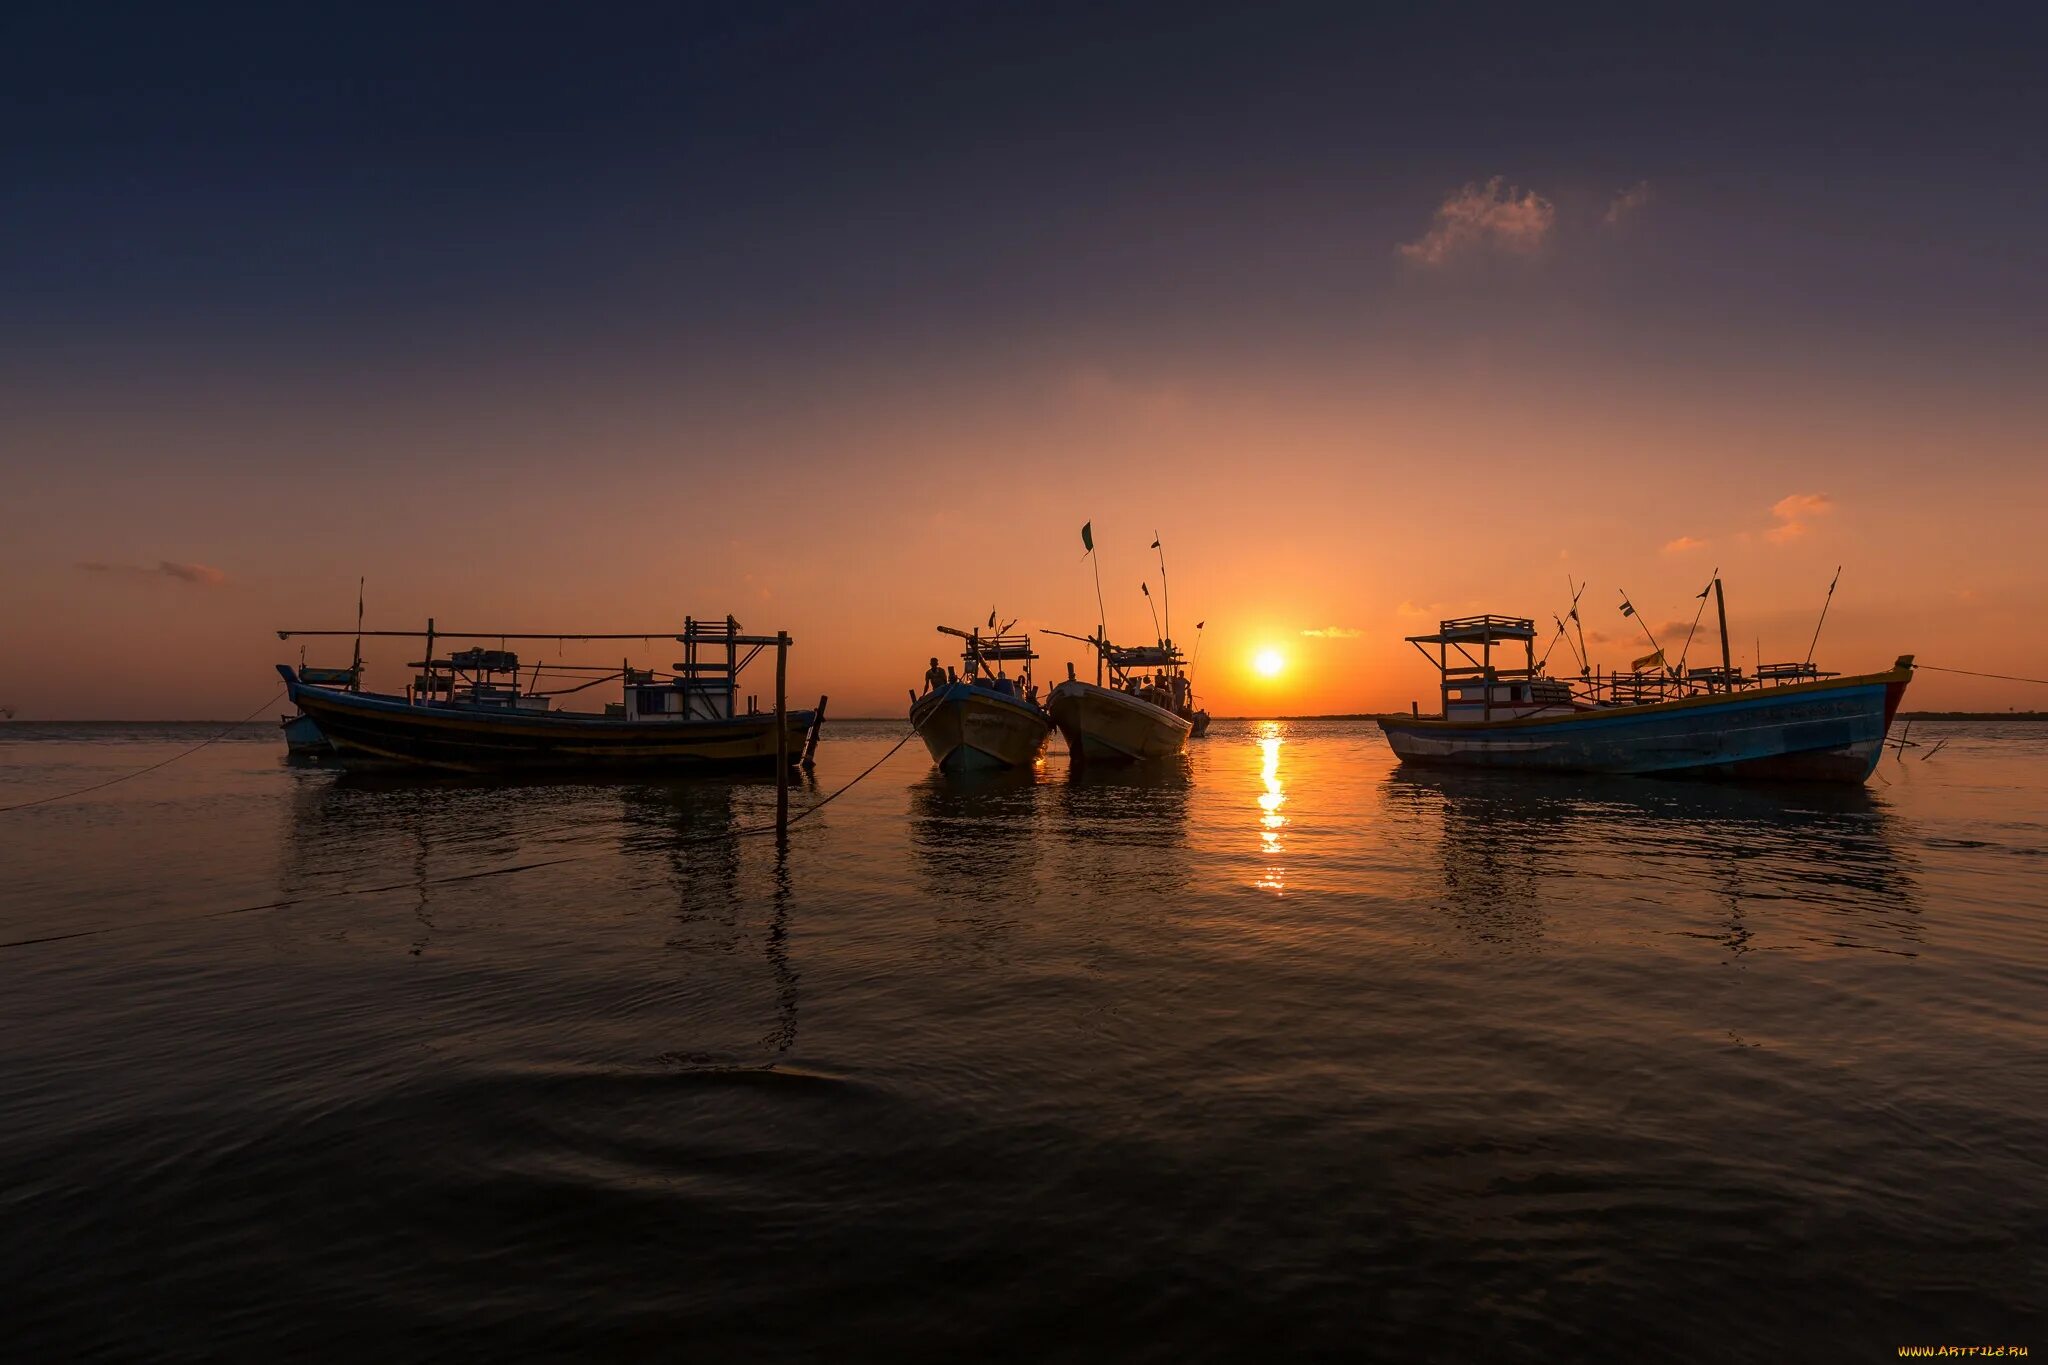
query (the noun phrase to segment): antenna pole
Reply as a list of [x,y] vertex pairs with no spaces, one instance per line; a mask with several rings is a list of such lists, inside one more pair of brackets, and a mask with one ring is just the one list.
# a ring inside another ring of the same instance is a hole
[[1811,665],[1814,651],[1831,603],[1832,595],[1839,581],[1841,566],[1838,565],[1837,571],[1829,586],[1823,608],[1813,636],[1805,662]]
[[1723,684],[1729,691],[1734,690],[1734,678],[1731,659],[1729,639],[1722,582],[1716,572],[1713,582],[1719,621],[1720,640],[1723,665]]
[[359,577],[358,610],[352,662],[352,669],[356,690],[360,690],[361,686],[362,663],[361,644],[364,614],[364,587],[366,579]]
[[1162,603],[1165,619],[1165,629],[1162,638],[1162,645],[1171,642],[1170,588],[1159,534],[1155,531],[1154,547],[1158,549],[1162,580]]

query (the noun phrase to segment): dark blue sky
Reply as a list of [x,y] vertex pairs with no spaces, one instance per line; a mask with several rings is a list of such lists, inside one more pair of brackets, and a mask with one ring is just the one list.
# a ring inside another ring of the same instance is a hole
[[[1774,221],[1747,244],[1740,213],[1713,224],[1731,258],[1771,275],[1807,256],[1829,261],[1805,286],[1854,311],[1882,281],[1891,306],[1916,313],[2042,287],[2043,140],[2048,118],[2041,7],[1616,10],[1571,16],[1547,6],[1425,7],[1386,16],[1357,5],[742,5],[572,9],[562,6],[264,9],[52,6],[0,20],[8,237],[0,272],[8,351],[177,334],[185,346],[328,355],[361,343],[483,337],[541,346],[569,325],[632,347],[732,329],[800,349],[950,331],[963,313],[1006,316],[1016,331],[1174,326],[1222,307],[1315,329],[1334,292],[1349,309],[1353,261],[1377,262],[1458,184],[1499,174],[1552,195],[1608,193],[1641,179],[1729,204],[1768,204]],[[1741,278],[1690,279],[1682,267],[1659,288],[1707,295],[1748,288]]]

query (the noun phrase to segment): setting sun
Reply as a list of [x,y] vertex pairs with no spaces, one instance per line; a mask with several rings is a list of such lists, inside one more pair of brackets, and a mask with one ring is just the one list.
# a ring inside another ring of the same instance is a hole
[[1278,676],[1285,667],[1285,658],[1279,651],[1272,649],[1265,649],[1258,652],[1253,659],[1254,670],[1262,677],[1271,678]]

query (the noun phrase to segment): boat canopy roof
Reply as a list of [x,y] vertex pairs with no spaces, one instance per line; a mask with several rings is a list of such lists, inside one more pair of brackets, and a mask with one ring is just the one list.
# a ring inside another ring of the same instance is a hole
[[962,657],[970,662],[976,659],[986,662],[1007,661],[1028,661],[1040,657],[1033,651],[1029,634],[1006,634],[998,633],[983,635],[978,631],[966,631],[954,628],[942,626],[937,628],[941,633],[957,636],[968,643]]
[[1510,640],[1533,640],[1535,636],[1534,622],[1530,619],[1488,614],[1442,620],[1437,634],[1406,637],[1409,642],[1417,644],[1486,644]]

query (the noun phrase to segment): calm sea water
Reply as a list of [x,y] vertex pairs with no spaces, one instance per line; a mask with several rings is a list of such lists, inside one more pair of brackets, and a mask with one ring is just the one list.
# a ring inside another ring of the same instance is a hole
[[[1437,1359],[1878,1360],[1904,1344],[2048,1342],[2048,727],[1918,724],[1941,753],[1886,761],[1867,791],[1410,775],[1362,723],[1223,723],[1181,766],[1149,774],[1072,774],[1062,753],[1021,780],[942,780],[915,742],[779,841],[747,832],[773,817],[768,785],[365,783],[288,765],[269,726],[82,799],[0,815],[0,1295],[10,1357],[653,1356],[678,1359],[1241,1360],[1312,1354]],[[177,753],[205,728],[14,725],[0,727],[0,805],[77,787]],[[828,792],[886,753],[900,725],[829,726],[815,781]]]

